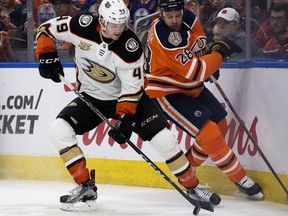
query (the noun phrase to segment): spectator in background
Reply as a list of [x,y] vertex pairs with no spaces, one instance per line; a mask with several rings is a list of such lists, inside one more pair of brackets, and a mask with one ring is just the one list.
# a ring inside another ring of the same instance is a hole
[[207,1],[203,2],[203,17],[202,21],[204,24],[213,22],[214,19],[220,11],[222,9],[226,7],[231,7],[231,4],[229,0],[210,0],[212,1]]
[[[136,21],[141,18],[145,17],[151,14],[156,12],[158,8],[158,0],[130,0],[128,4],[128,7],[130,11],[130,27],[133,28]],[[152,19],[148,19],[138,23],[138,24],[136,33],[140,39],[143,49],[146,46],[148,30],[149,30],[151,22]]]
[[101,0],[87,0],[85,1],[84,1],[81,7],[81,11],[87,11],[93,14],[93,15],[98,17],[99,15],[98,11],[100,3],[101,3]]
[[22,18],[26,21],[24,22],[25,21],[20,22],[23,24],[19,27],[20,29],[20,33],[21,33],[20,37],[20,41],[19,38],[16,45],[17,48],[23,48],[27,49],[27,14],[27,1],[25,0],[15,0],[15,2],[14,9],[19,13],[17,14],[21,14],[21,20]]
[[25,21],[26,23],[26,17],[22,17],[18,10],[15,10],[15,0],[1,0],[0,2],[1,8],[0,6],[0,11],[1,19],[3,19],[6,25],[9,29],[14,29],[20,27]]
[[0,62],[10,62],[15,60],[10,56],[11,51],[10,42],[8,38],[9,36],[8,29],[4,22],[0,20]]
[[1,0],[0,3],[1,6],[0,11],[0,15],[2,22],[4,22],[8,29],[8,32],[10,37],[10,41],[11,47],[12,49],[20,47],[21,41],[23,41],[25,37],[24,38],[24,33],[21,29],[22,25],[23,26],[26,21],[26,17],[23,17],[21,13],[17,10],[15,10],[15,0]]
[[56,14],[53,6],[51,1],[49,0],[34,0],[33,3],[33,11],[35,26],[34,24],[35,29],[38,28],[39,25],[57,16],[56,15]]
[[[55,10],[56,16],[56,17],[63,16],[73,16],[79,12],[79,11],[75,6],[74,8],[72,0],[51,0]],[[68,50],[70,56],[74,56],[74,48],[75,48],[73,44],[68,42],[62,41],[57,41],[57,46],[56,44],[57,50]]]
[[235,53],[230,57],[234,59],[237,55],[237,58],[244,57],[245,55],[245,32],[241,29],[239,29],[240,16],[236,10],[232,8],[223,8],[217,15],[215,19],[214,20],[213,35],[213,39],[212,43],[216,41],[227,40],[227,39],[231,40],[241,47],[243,51],[240,53]]
[[272,2],[268,11],[269,12],[263,13],[263,17],[265,17],[265,19],[261,24],[261,25],[255,35],[254,34],[252,39],[255,44],[260,48],[263,49],[264,46],[266,42],[275,36],[274,33],[270,20],[271,9],[273,6],[275,4],[286,3],[284,2],[288,3],[288,0],[272,0]]
[[203,2],[202,16],[201,20],[203,28],[205,29],[206,35],[208,39],[208,41],[212,39],[213,35],[213,26],[214,22],[213,22],[218,13],[224,8],[229,7],[231,7],[230,1],[224,0],[210,0],[212,1],[207,1]]
[[[184,7],[189,10],[196,16],[198,17],[201,22],[202,22],[203,8],[202,4],[203,5],[202,1],[191,1],[187,0],[186,2],[185,0],[185,4]],[[199,4],[199,14],[197,14],[197,8]]]
[[56,17],[61,16],[72,16],[79,12],[80,9],[75,7],[74,6],[72,0],[51,0],[52,3],[56,14]]
[[[157,11],[158,7],[158,0],[130,0],[128,3],[128,7],[130,11],[130,23],[133,27],[133,25],[139,18],[142,18]],[[150,24],[149,20],[146,20],[146,21],[139,23],[139,25],[145,27],[149,25]]]
[[288,3],[282,3],[278,4],[273,4],[272,9],[271,7],[270,22],[271,23],[274,33],[274,37],[269,40],[265,45],[263,49],[263,52],[266,57],[270,59],[279,60],[283,60],[288,61]]
[[73,4],[74,10],[78,11],[79,12],[86,1],[91,1],[89,0],[71,0],[72,4]]
[[[263,12],[258,5],[254,3],[254,4],[251,5],[251,35],[253,35],[256,33],[260,26],[260,22],[261,24],[265,19],[265,17],[263,17]],[[239,13],[240,17],[240,24],[239,28],[242,28],[245,32],[246,28],[246,8],[245,10],[246,4],[246,0],[230,0],[231,4],[232,9],[233,8]]]

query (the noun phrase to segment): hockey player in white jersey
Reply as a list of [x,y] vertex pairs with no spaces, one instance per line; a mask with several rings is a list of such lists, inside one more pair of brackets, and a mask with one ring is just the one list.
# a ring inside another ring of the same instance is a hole
[[[161,112],[149,98],[144,91],[143,56],[143,51],[138,38],[134,32],[126,26],[129,19],[129,11],[122,0],[103,0],[99,8],[99,18],[88,13],[78,14],[72,17],[64,16],[52,19],[42,24],[37,31],[37,39],[36,56],[39,60],[39,71],[41,76],[60,83],[59,74],[64,75],[63,68],[54,45],[54,40],[63,40],[75,44],[75,57],[77,89],[101,112],[108,118],[117,119],[116,127],[118,131],[110,130],[109,135],[120,144],[125,143],[123,136],[129,139],[133,130],[145,141],[148,140],[152,146],[165,160],[168,167],[182,186],[194,194],[192,198],[209,205],[219,203],[221,198],[216,194],[199,187],[197,177],[192,173],[192,168],[178,144],[176,139],[169,129],[169,125]],[[102,121],[78,96],[66,106],[58,115],[51,127],[52,142],[57,148],[66,167],[78,186],[70,193],[59,198],[61,203],[72,205],[76,203],[96,200],[98,196],[93,174],[89,175],[84,154],[77,144],[76,135],[81,135],[99,125]]]

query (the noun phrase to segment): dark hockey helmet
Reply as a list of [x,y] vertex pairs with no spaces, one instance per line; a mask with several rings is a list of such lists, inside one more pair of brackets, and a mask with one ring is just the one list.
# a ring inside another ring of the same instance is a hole
[[161,11],[172,11],[184,9],[184,0],[159,0],[159,7]]

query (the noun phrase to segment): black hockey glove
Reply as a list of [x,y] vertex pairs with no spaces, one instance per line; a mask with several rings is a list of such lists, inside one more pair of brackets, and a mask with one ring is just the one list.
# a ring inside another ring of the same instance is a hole
[[[218,80],[220,76],[220,72],[218,68],[218,70],[212,74],[216,80]],[[210,79],[210,76],[209,78],[204,81],[207,82],[209,81],[210,83],[214,82]]]
[[130,138],[132,134],[132,130],[133,118],[131,115],[125,114],[121,119],[116,122],[115,126],[117,129],[117,131],[113,129],[112,129],[108,131],[108,135],[113,138],[116,142],[120,144],[124,144],[125,142],[125,138],[130,139]]
[[242,48],[234,42],[230,40],[227,39],[223,40],[217,41],[212,44],[210,48],[210,52],[212,53],[214,52],[218,52],[222,55],[223,59],[224,60],[228,60],[230,59],[232,54],[234,53],[238,53],[242,52]]
[[52,79],[55,82],[61,82],[60,77],[59,79],[59,74],[63,76],[64,76],[63,67],[60,61],[60,59],[57,52],[52,52],[50,53],[45,53],[40,55],[39,58],[39,62],[40,64],[38,68],[39,70],[40,75],[44,78],[48,79]]

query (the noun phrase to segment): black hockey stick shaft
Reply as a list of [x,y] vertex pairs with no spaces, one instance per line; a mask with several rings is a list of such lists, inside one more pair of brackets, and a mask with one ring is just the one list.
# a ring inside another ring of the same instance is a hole
[[240,124],[240,125],[244,130],[247,135],[257,149],[263,159],[275,177],[285,192],[288,198],[288,191],[287,189],[277,174],[269,161],[259,146],[257,142],[250,133],[246,126],[245,125],[244,121],[242,120],[234,108],[223,90],[215,78],[216,77],[211,76],[210,78],[213,82],[220,93],[229,107]]
[[[198,214],[201,208],[205,209],[209,211],[214,211],[214,209],[210,209],[210,206],[201,206],[199,202],[188,197],[179,186],[168,177],[165,173],[138,148],[137,148],[133,142],[126,138],[125,137],[125,142],[131,147],[157,172],[168,182],[187,200],[195,207],[193,212],[196,216]],[[59,76],[62,82],[66,84],[69,88],[71,90],[100,118],[112,129],[117,131],[118,130],[112,122],[111,122],[87,99],[70,83],[62,76],[60,74]]]

